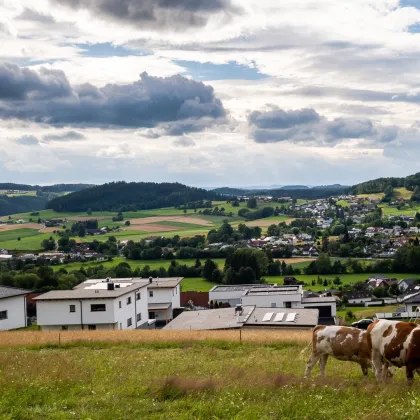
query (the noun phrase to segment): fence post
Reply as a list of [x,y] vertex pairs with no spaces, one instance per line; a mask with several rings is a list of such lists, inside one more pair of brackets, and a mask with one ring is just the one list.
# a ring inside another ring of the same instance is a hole
[[59,332],[58,337],[58,344],[60,347],[61,343],[61,335]]
[[242,331],[240,328],[239,331],[240,335],[239,333],[239,340],[241,344],[242,342]]

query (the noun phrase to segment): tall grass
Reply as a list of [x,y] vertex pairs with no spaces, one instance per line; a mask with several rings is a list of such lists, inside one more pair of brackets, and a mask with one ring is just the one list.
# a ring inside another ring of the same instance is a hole
[[80,331],[45,332],[41,331],[18,331],[0,332],[0,347],[23,347],[30,346],[67,345],[85,343],[109,343],[113,344],[124,343],[137,344],[160,343],[190,343],[207,341],[233,343],[276,344],[280,343],[291,344],[304,344],[309,342],[311,338],[311,331],[287,330],[236,330],[214,331],[178,331],[154,330],[109,331]]

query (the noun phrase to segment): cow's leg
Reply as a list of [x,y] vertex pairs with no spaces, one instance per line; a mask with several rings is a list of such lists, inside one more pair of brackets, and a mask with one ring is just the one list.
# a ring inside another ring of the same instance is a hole
[[324,377],[326,376],[326,366],[328,359],[329,354],[323,354],[320,359],[320,364],[321,376]]
[[360,364],[365,380],[368,376],[368,363],[362,363]]
[[414,372],[416,369],[416,368],[410,365],[407,365],[406,368],[406,375],[407,381],[409,385],[412,385],[414,378]]
[[304,374],[304,378],[308,378],[310,375],[313,368],[320,358],[322,356],[314,353],[313,353],[307,362],[307,364],[306,369]]
[[382,365],[382,358],[380,353],[376,351],[373,351],[372,354],[372,363],[374,370],[376,378],[379,382],[382,378],[382,370],[383,366]]
[[385,381],[390,380],[392,377],[392,373],[390,376],[390,370],[391,366],[388,362],[384,362],[382,368],[382,380]]

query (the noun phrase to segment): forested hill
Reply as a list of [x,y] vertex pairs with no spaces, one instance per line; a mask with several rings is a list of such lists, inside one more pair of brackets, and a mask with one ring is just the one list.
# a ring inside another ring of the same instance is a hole
[[352,187],[352,192],[355,194],[366,194],[381,193],[385,193],[391,188],[397,188],[404,187],[410,191],[414,191],[418,187],[420,187],[420,172],[410,176],[398,178],[399,177],[380,178],[358,184]]
[[36,211],[44,209],[46,204],[48,200],[45,196],[24,196],[8,197],[4,195],[0,195],[0,216],[5,216],[14,214],[19,213],[24,213],[32,211]]
[[34,185],[21,184],[9,183],[0,183],[0,190],[11,191],[32,191],[51,192],[55,193],[66,192],[73,192],[88,188],[94,186],[91,184],[58,184],[46,186]]
[[220,200],[221,196],[213,192],[202,189],[189,187],[178,183],[137,183],[116,182],[94,187],[53,199],[47,204],[47,208],[60,212],[76,212],[92,210],[93,211],[129,211],[153,209],[178,206],[193,202],[205,200]]

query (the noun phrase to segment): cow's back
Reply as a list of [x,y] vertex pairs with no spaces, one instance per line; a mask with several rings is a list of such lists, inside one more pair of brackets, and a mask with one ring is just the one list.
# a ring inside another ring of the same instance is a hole
[[392,364],[399,367],[406,365],[410,348],[410,354],[413,358],[417,357],[418,351],[414,341],[420,340],[420,329],[417,324],[406,322],[384,320],[380,320],[372,324],[368,329],[368,342],[373,352],[379,353],[386,360]]
[[356,328],[339,326],[329,326],[314,331],[313,343],[317,345],[316,349],[318,353],[328,354],[340,360],[358,362],[368,360],[370,359],[370,355],[366,331],[363,331]]

